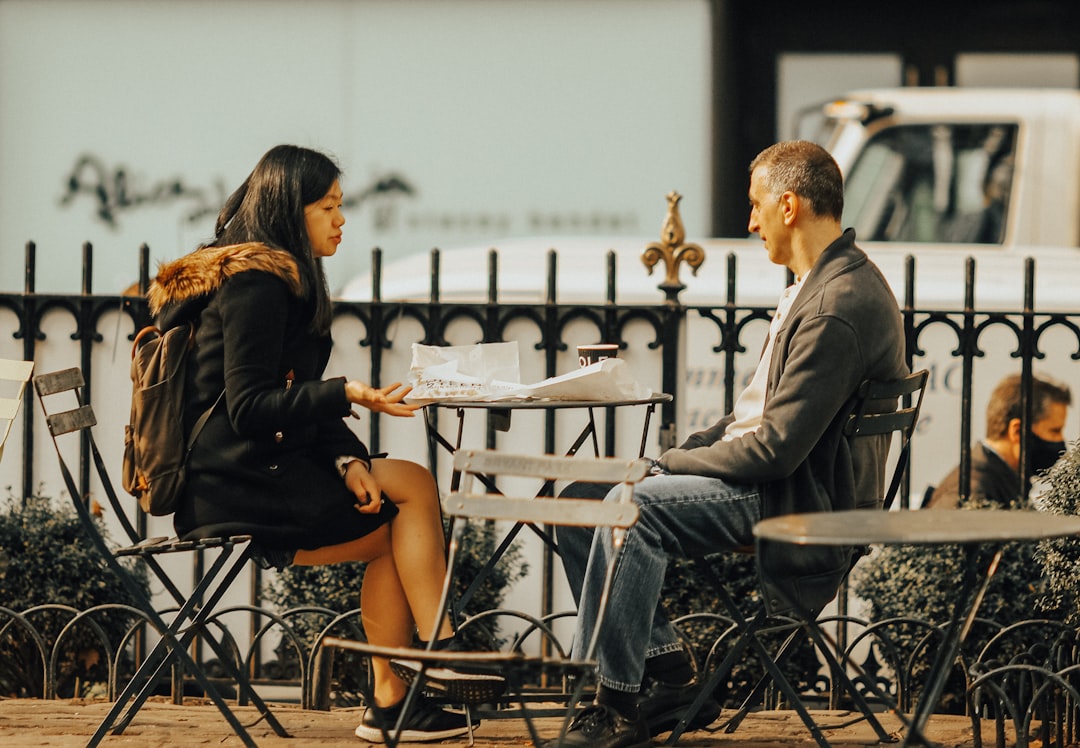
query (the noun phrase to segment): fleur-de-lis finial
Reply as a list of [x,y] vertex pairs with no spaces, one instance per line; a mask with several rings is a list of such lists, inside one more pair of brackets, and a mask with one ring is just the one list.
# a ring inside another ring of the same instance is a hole
[[668,210],[662,228],[660,242],[654,242],[647,245],[642,254],[642,260],[651,276],[654,267],[662,258],[667,269],[665,279],[658,287],[666,293],[668,303],[678,303],[678,294],[687,287],[679,281],[679,265],[686,261],[695,276],[699,267],[704,261],[704,251],[699,245],[692,243],[684,243],[685,232],[678,206],[682,196],[674,190],[666,195]]

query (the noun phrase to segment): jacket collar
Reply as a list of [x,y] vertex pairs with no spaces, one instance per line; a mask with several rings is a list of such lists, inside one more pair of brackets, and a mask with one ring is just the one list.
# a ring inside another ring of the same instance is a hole
[[789,319],[796,310],[813,297],[817,289],[825,284],[831,279],[860,265],[867,261],[867,255],[855,245],[855,232],[853,228],[848,228],[839,237],[826,247],[806,276],[804,284],[789,313]]
[[229,278],[238,273],[250,270],[258,270],[272,274],[284,281],[292,293],[299,297],[305,296],[298,263],[288,251],[271,248],[261,243],[246,243],[235,245],[202,248],[171,262],[160,264],[157,276],[148,290],[150,312],[156,318],[166,306],[179,305],[213,293]]

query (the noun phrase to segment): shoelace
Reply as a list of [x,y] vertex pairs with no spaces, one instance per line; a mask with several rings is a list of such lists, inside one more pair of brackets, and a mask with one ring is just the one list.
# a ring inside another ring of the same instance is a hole
[[593,738],[613,733],[615,717],[613,713],[606,705],[592,705],[579,714],[571,726],[571,730],[578,728],[586,737]]

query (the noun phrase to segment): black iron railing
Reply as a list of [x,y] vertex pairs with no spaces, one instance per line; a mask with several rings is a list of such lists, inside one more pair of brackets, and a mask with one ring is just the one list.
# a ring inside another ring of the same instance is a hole
[[[770,318],[771,306],[736,304],[740,282],[735,254],[725,258],[728,284],[715,304],[684,306],[670,287],[652,303],[622,303],[617,297],[615,255],[609,253],[603,297],[589,304],[559,302],[556,252],[550,251],[542,297],[536,303],[500,302],[498,251],[490,252],[486,288],[476,290],[475,301],[443,301],[440,287],[442,254],[432,251],[427,299],[410,301],[382,298],[382,252],[372,253],[372,293],[369,301],[338,301],[335,314],[335,353],[377,385],[401,377],[411,342],[435,345],[518,340],[544,378],[564,371],[575,342],[618,342],[654,388],[674,394],[674,401],[664,405],[650,443],[656,454],[687,435],[690,425],[679,422],[691,399],[708,396],[716,413],[729,411],[742,384],[738,372],[752,369],[760,346],[760,327]],[[1023,300],[1011,309],[979,309],[975,296],[977,263],[969,258],[955,305],[941,309],[919,308],[915,299],[916,261],[908,257],[899,287],[909,364],[931,369],[930,400],[924,407],[925,427],[914,437],[912,466],[901,500],[904,509],[956,463],[970,464],[970,445],[983,435],[973,424],[984,404],[976,399],[1006,368],[1022,373],[1025,425],[1029,425],[1032,374],[1049,366],[1058,379],[1075,382],[1080,352],[1080,309],[1039,311],[1034,300],[1036,262],[1028,259],[1018,280]],[[125,355],[135,332],[150,321],[143,293],[149,282],[149,251],[144,245],[138,256],[139,287],[131,296],[93,293],[93,251],[88,243],[82,249],[82,289],[69,295],[35,293],[36,250],[27,244],[23,291],[0,294],[0,356],[37,361],[40,369],[60,359],[83,368],[88,398],[97,411],[113,411],[116,424],[125,421],[130,390]],[[16,495],[28,496],[43,484],[58,485],[52,464],[34,449],[48,435],[33,417],[22,417],[21,432],[10,440],[0,473]],[[376,414],[367,419],[365,437],[374,452],[398,439],[399,422]],[[684,378],[683,359],[703,352],[715,372],[704,395]],[[555,413],[550,411],[531,448],[546,452],[557,452],[559,428]],[[602,425],[602,452],[615,455],[620,447],[620,423],[612,411]],[[425,456],[438,477],[448,466],[432,444]],[[928,438],[921,433],[945,419],[951,422],[944,436]],[[79,479],[86,495],[94,494],[84,454]],[[255,575],[248,604],[261,605],[261,581]],[[501,437],[490,424],[484,433],[485,446],[494,447]],[[550,599],[550,560],[544,562],[544,599]],[[961,494],[968,492],[967,470],[962,470]],[[28,392],[23,413],[34,411]],[[255,638],[260,627],[253,623],[250,637]]]

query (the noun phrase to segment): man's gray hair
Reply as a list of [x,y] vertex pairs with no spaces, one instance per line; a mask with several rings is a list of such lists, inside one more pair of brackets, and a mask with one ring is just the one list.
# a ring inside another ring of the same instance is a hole
[[798,140],[779,142],[762,151],[750,164],[750,173],[760,166],[766,168],[764,183],[767,190],[774,198],[778,198],[785,192],[790,191],[806,202],[814,214],[840,221],[843,210],[843,176],[834,158],[822,147],[809,141]]

